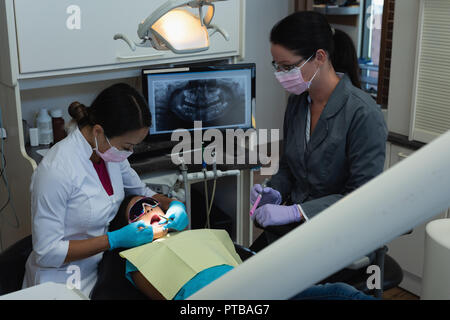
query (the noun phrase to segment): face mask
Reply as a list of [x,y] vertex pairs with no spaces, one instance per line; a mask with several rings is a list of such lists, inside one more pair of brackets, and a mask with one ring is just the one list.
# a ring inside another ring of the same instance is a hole
[[312,57],[312,56],[306,60],[300,67],[296,67],[288,72],[279,71],[274,73],[276,77],[285,90],[289,92],[297,95],[301,94],[310,88],[312,82],[319,70],[319,67],[310,81],[305,81],[302,76],[301,69]]
[[105,137],[108,143],[111,147],[103,153],[101,153],[98,149],[98,145],[96,137],[95,138],[96,148],[94,148],[98,156],[102,158],[105,162],[121,162],[127,159],[133,152],[129,151],[121,150],[119,150],[115,147],[111,145],[107,137]]

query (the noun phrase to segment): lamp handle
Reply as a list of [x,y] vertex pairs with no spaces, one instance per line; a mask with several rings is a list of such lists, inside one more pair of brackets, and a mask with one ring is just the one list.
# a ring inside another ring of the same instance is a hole
[[208,29],[213,29],[213,30],[209,35],[210,37],[216,33],[217,32],[218,32],[224,37],[226,41],[229,41],[230,39],[230,37],[227,31],[221,28],[216,25],[212,24],[211,23],[208,27]]
[[117,34],[115,34],[113,38],[115,39],[113,40],[123,40],[128,44],[132,51],[136,51],[136,47],[135,43],[130,40],[127,36],[121,33]]
[[119,55],[118,54],[117,59],[122,60],[140,60],[158,58],[164,56],[164,53],[154,53],[156,54],[138,55],[133,55],[125,56]]

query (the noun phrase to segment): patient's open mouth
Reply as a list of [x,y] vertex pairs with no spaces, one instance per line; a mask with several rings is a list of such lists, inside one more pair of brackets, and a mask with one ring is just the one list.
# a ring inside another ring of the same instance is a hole
[[158,223],[161,219],[157,214],[154,214],[151,218],[150,224],[153,225],[154,223]]

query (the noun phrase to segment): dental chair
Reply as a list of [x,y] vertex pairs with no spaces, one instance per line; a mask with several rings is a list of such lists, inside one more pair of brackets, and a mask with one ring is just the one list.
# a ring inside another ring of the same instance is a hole
[[[90,297],[93,300],[126,300],[130,299],[137,300],[147,300],[148,298],[132,285],[125,277],[125,260],[119,256],[119,252],[124,249],[118,249],[110,251],[106,251],[99,265],[98,272],[98,278]],[[22,289],[22,284],[25,272],[25,264],[32,250],[32,236],[29,235],[11,246],[6,250],[0,254],[0,296],[17,291]],[[255,253],[235,243],[235,249],[243,261]]]
[[15,291],[21,290],[25,271],[25,264],[32,250],[32,237],[29,235],[11,246],[0,254],[0,295],[11,293]]
[[[98,268],[98,277],[97,282],[92,291],[90,299],[95,300],[126,300],[130,299],[135,300],[149,300],[146,296],[130,283],[131,282],[125,278],[125,260],[119,256],[119,252],[124,249],[116,249],[114,250],[105,252]],[[255,253],[248,249],[237,244],[234,244],[236,251],[243,261],[253,255]]]
[[[342,282],[347,283],[364,292],[381,298],[383,291],[397,286],[402,281],[403,275],[401,268],[393,258],[386,254],[387,250],[386,245],[373,253],[365,257],[342,270],[319,282],[324,283]],[[94,300],[122,300],[131,299],[138,300],[148,298],[134,287],[124,276],[125,264],[125,260],[119,256],[120,249],[110,251],[106,251],[99,265],[98,272],[98,279],[90,298]],[[0,295],[7,294],[21,289],[25,270],[25,264],[28,257],[32,250],[32,237],[30,235],[16,243],[0,254]],[[367,266],[374,264],[380,266],[381,276],[382,288],[373,290],[367,289],[367,280],[370,275],[366,273]],[[239,245],[235,244],[236,251],[243,261],[254,255],[253,246],[249,249]]]
[[[395,260],[391,256],[387,255],[388,247],[384,246],[353,263],[352,264],[321,281],[319,284],[342,282],[346,283],[365,293],[366,294],[375,296],[377,298],[381,299],[384,291],[398,286],[401,282],[403,278],[403,272],[401,268]],[[367,273],[367,267],[373,265],[380,267],[380,282],[383,285],[378,289],[369,289],[367,285],[367,280],[373,273]]]

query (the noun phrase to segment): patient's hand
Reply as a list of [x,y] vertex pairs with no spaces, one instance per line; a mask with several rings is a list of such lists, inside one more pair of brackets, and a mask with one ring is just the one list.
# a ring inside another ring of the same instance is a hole
[[152,224],[153,232],[153,239],[156,240],[156,239],[164,237],[168,232],[168,230],[164,230],[163,227],[165,225],[160,225],[154,224],[153,226]]

